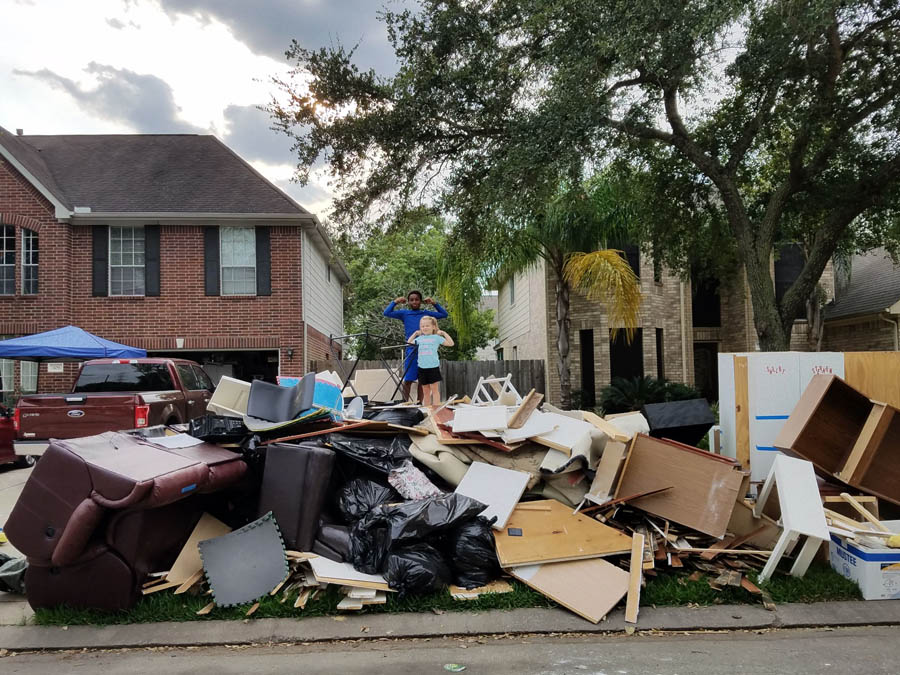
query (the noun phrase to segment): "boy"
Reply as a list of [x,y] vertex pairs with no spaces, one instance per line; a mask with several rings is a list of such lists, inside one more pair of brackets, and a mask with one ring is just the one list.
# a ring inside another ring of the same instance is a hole
[[[411,290],[406,297],[400,296],[390,303],[384,311],[384,316],[402,320],[404,324],[405,338],[408,341],[412,334],[418,330],[421,317],[430,316],[439,319],[448,318],[448,312],[430,297],[424,299],[424,303],[433,305],[434,310],[428,310],[422,309],[423,299],[422,293],[417,290]],[[404,400],[411,400],[411,391],[412,383],[418,381],[418,369],[416,361],[413,357],[413,348],[409,347],[406,352],[404,367],[405,373],[403,384]],[[418,402],[422,404],[423,398],[422,387],[418,387]],[[408,303],[410,309],[395,309],[396,306]]]

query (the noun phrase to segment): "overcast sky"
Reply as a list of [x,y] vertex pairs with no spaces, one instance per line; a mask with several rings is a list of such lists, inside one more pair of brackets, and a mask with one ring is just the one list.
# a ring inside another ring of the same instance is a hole
[[385,28],[376,15],[385,5],[397,9],[397,0],[85,0],[0,0],[0,125],[11,131],[21,127],[28,134],[166,133],[213,133],[307,208],[324,216],[331,202],[326,180],[319,172],[305,189],[289,182],[293,169],[289,138],[270,130],[268,116],[255,107],[268,102],[275,90],[269,79],[289,70],[284,54],[292,39],[309,48],[341,44],[350,47],[359,43],[356,59],[360,65],[389,75],[396,66]]

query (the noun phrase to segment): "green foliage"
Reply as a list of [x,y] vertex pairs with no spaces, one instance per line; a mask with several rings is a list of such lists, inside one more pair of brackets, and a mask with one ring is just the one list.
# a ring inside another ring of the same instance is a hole
[[701,398],[702,394],[695,388],[686,384],[646,376],[630,378],[613,378],[611,384],[600,391],[599,400],[600,405],[605,413],[615,413],[636,411],[646,404]]
[[[334,217],[348,228],[366,221],[374,208],[402,212],[421,202],[438,206],[454,216],[453,238],[471,258],[504,246],[559,193],[560,175],[575,183],[584,168],[612,166],[625,177],[645,242],[657,258],[684,272],[700,260],[720,273],[745,267],[762,348],[787,348],[791,327],[834,252],[884,244],[896,252],[900,245],[900,18],[896,0],[769,0],[753,3],[740,0],[650,0],[640,3],[618,0],[480,0],[463,3],[422,0],[415,11],[383,12],[400,68],[391,78],[358,67],[345,47],[308,51],[295,43],[288,54],[296,69],[280,82],[284,96],[270,106],[275,125],[295,140],[301,180],[323,158],[339,191]],[[806,266],[778,304],[769,270],[772,251],[787,241],[801,243],[807,252]],[[580,228],[568,226],[564,235],[582,235]]]
[[[349,334],[367,331],[373,334],[388,337],[388,344],[399,345],[405,342],[403,322],[383,316],[384,309],[395,297],[404,296],[411,290],[420,290],[424,297],[436,296],[438,267],[446,237],[445,226],[441,219],[424,209],[407,214],[386,231],[361,240],[345,236],[338,239],[338,250],[350,273],[351,283],[345,287],[344,310],[345,331]],[[449,333],[456,344],[453,348],[442,348],[441,357],[446,360],[471,360],[478,349],[487,346],[496,335],[492,310],[479,310],[480,289],[476,296],[466,296],[466,302],[455,304],[449,318],[439,321],[441,328]],[[378,359],[377,344],[358,341],[357,346],[362,359]],[[465,322],[467,333],[460,335],[459,324]],[[387,355],[393,359],[399,356],[399,350],[395,350]]]

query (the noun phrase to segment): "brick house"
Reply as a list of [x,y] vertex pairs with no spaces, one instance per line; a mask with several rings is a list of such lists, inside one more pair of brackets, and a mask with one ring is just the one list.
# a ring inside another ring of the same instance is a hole
[[[310,361],[327,358],[328,335],[343,333],[342,286],[350,279],[317,217],[293,201],[212,135],[13,135],[0,127],[0,335],[11,338],[73,324],[112,340],[144,348],[152,355],[176,355],[202,362],[215,380],[224,373],[247,379],[303,374]],[[33,390],[37,374],[35,363],[2,363],[3,394]],[[76,365],[43,364],[39,380],[40,391],[68,390]]]
[[[636,335],[631,343],[626,342],[622,333],[612,340],[604,307],[574,292],[570,295],[570,362],[572,391],[580,393],[587,406],[614,377],[653,376],[688,383],[694,382],[691,285],[667,270],[655,267],[650,257],[641,253],[637,247],[625,247],[626,256],[640,281],[643,299]],[[549,401],[559,403],[560,387],[557,369],[557,333],[555,297],[555,274],[541,261],[529,270],[516,275],[501,286],[498,296],[497,320],[499,335],[496,350],[499,359],[544,359]]]

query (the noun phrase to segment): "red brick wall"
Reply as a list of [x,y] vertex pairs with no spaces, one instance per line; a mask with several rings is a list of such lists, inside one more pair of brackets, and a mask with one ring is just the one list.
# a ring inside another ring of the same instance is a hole
[[[10,337],[58,328],[71,323],[112,340],[147,349],[176,349],[176,338],[184,339],[184,350],[229,349],[280,349],[282,375],[300,375],[309,359],[303,353],[301,228],[297,226],[271,227],[272,296],[243,297],[206,296],[204,288],[204,247],[202,227],[186,224],[161,227],[161,297],[93,297],[91,280],[92,228],[59,223],[54,217],[53,207],[22,178],[11,165],[0,159],[0,222],[17,226],[17,248],[21,246],[21,226],[40,231],[39,295],[35,296],[0,296],[0,336]],[[38,387],[43,391],[62,391],[71,385],[74,370],[69,366],[63,376],[50,374],[42,366]],[[327,338],[318,334],[314,359],[327,353]],[[17,251],[17,292],[21,291],[21,253]],[[288,358],[287,349],[293,349],[293,359]]]
[[[333,359],[329,347],[329,337],[325,335],[311,326],[307,326],[307,337],[309,353],[306,358],[307,370],[314,370],[313,362],[321,362]],[[340,347],[337,354],[341,353]]]

